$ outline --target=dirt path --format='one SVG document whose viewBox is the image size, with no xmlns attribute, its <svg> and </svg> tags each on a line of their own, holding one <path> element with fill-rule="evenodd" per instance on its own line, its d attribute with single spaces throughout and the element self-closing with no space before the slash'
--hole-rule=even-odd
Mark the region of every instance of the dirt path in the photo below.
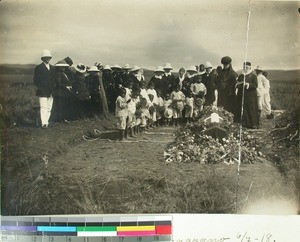
<svg viewBox="0 0 300 242">
<path fill-rule="evenodd" d="M 121 178 L 127 176 L 131 173 L 138 174 L 144 173 L 146 171 L 154 171 L 159 172 L 166 167 L 164 163 L 163 154 L 165 146 L 168 143 L 173 139 L 175 129 L 171 127 L 161 127 L 152 129 L 140 134 L 134 138 L 129 138 L 122 142 L 116 140 L 102 139 L 98 139 L 84 142 L 72 148 L 62 155 L 56 158 L 53 162 L 54 166 L 50 167 L 50 171 L 55 173 L 60 171 L 61 169 L 68 173 L 72 173 L 73 175 L 92 174 L 107 172 L 113 176 Z M 109 133 L 105 136 L 113 139 L 117 139 L 117 132 L 107 132 Z"/>
</svg>

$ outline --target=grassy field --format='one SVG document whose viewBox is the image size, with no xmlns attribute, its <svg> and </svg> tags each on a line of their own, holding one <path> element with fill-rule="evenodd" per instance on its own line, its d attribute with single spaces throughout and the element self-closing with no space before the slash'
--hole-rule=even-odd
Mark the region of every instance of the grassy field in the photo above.
<svg viewBox="0 0 300 242">
<path fill-rule="evenodd" d="M 85 140 L 82 135 L 94 134 L 95 128 L 103 133 L 116 130 L 114 116 L 105 119 L 100 116 L 93 119 L 86 119 L 68 123 L 60 124 L 52 129 L 45 131 L 35 127 L 35 116 L 33 108 L 37 103 L 34 86 L 32 82 L 32 74 L 28 69 L 20 70 L 16 73 L 0 72 L 1 133 L 2 197 L 2 215 L 45 214 L 123 213 L 242 213 L 261 200 L 271 202 L 285 201 L 299 207 L 300 196 L 299 151 L 297 143 L 285 142 L 290 139 L 289 132 L 293 134 L 295 130 L 284 129 L 286 125 L 294 121 L 289 119 L 281 123 L 282 135 L 287 135 L 287 139 L 279 141 L 277 136 L 272 137 L 268 132 L 281 122 L 279 116 L 271 121 L 264 121 L 262 128 L 266 131 L 257 134 L 266 157 L 264 161 L 241 166 L 238 194 L 238 204 L 236 204 L 237 185 L 236 176 L 236 166 L 228 166 L 223 164 L 211 165 L 203 165 L 195 163 L 164 164 L 163 153 L 165 145 L 174 139 L 175 128 L 158 128 L 152 132 L 142 134 L 137 138 L 124 143 L 115 141 L 113 135 L 108 137 L 110 141 L 106 139 Z M 270 72 L 272 105 L 274 109 L 284 109 L 291 110 L 299 101 L 300 85 L 296 71 L 287 73 Z M 147 81 L 151 76 L 152 71 L 145 71 Z M 289 77 L 280 81 L 277 77 Z"/>
</svg>

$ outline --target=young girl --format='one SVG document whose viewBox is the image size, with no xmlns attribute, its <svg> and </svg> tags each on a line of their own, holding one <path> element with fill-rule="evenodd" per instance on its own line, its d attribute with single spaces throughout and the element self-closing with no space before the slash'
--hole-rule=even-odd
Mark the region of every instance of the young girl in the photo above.
<svg viewBox="0 0 300 242">
<path fill-rule="evenodd" d="M 119 130 L 120 134 L 120 141 L 123 141 L 124 139 L 125 132 L 126 128 L 126 121 L 128 114 L 128 109 L 127 111 L 128 104 L 126 101 L 125 97 L 126 95 L 126 91 L 125 89 L 121 89 L 120 94 L 117 98 L 116 100 L 116 104 L 115 115 L 117 119 L 117 126 Z"/>
<path fill-rule="evenodd" d="M 174 125 L 178 126 L 178 119 L 182 118 L 182 112 L 184 108 L 185 95 L 180 91 L 180 86 L 178 85 L 176 85 L 175 89 L 176 90 L 171 93 L 171 98 L 173 105 L 173 117 Z"/>
<path fill-rule="evenodd" d="M 191 90 L 188 94 L 188 95 L 185 100 L 186 105 L 185 108 L 185 116 L 187 123 L 191 123 L 193 118 L 194 108 L 194 100 L 192 91 Z"/>
<path fill-rule="evenodd" d="M 134 137 L 137 133 L 136 124 L 137 126 L 136 109 L 137 104 L 139 101 L 139 96 L 137 92 L 133 92 L 131 96 L 131 98 L 129 102 L 128 103 L 128 111 L 127 128 L 128 132 L 130 137 Z"/>
</svg>

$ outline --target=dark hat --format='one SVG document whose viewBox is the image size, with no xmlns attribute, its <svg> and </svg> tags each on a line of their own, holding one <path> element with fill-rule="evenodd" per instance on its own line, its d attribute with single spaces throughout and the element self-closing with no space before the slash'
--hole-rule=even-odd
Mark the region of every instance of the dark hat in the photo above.
<svg viewBox="0 0 300 242">
<path fill-rule="evenodd" d="M 225 65 L 230 64 L 232 60 L 229 56 L 226 56 L 221 59 L 221 63 Z"/>
<path fill-rule="evenodd" d="M 244 62 L 244 65 L 251 66 L 251 62 Z"/>
<path fill-rule="evenodd" d="M 73 64 L 73 62 L 71 58 L 70 57 L 66 57 L 65 59 L 64 57 L 65 62 L 70 66 L 74 65 Z"/>
</svg>

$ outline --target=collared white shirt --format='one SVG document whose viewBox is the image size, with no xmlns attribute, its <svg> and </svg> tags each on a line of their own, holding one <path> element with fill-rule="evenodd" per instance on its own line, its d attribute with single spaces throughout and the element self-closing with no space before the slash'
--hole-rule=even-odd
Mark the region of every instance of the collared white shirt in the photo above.
<svg viewBox="0 0 300 242">
<path fill-rule="evenodd" d="M 50 70 L 50 63 L 47 63 L 43 62 L 47 69 Z"/>
<path fill-rule="evenodd" d="M 171 76 L 172 73 L 170 72 L 168 73 L 164 73 L 165 76 Z"/>
<path fill-rule="evenodd" d="M 155 75 L 155 78 L 158 79 L 162 79 L 162 76 L 159 76 Z"/>
</svg>

